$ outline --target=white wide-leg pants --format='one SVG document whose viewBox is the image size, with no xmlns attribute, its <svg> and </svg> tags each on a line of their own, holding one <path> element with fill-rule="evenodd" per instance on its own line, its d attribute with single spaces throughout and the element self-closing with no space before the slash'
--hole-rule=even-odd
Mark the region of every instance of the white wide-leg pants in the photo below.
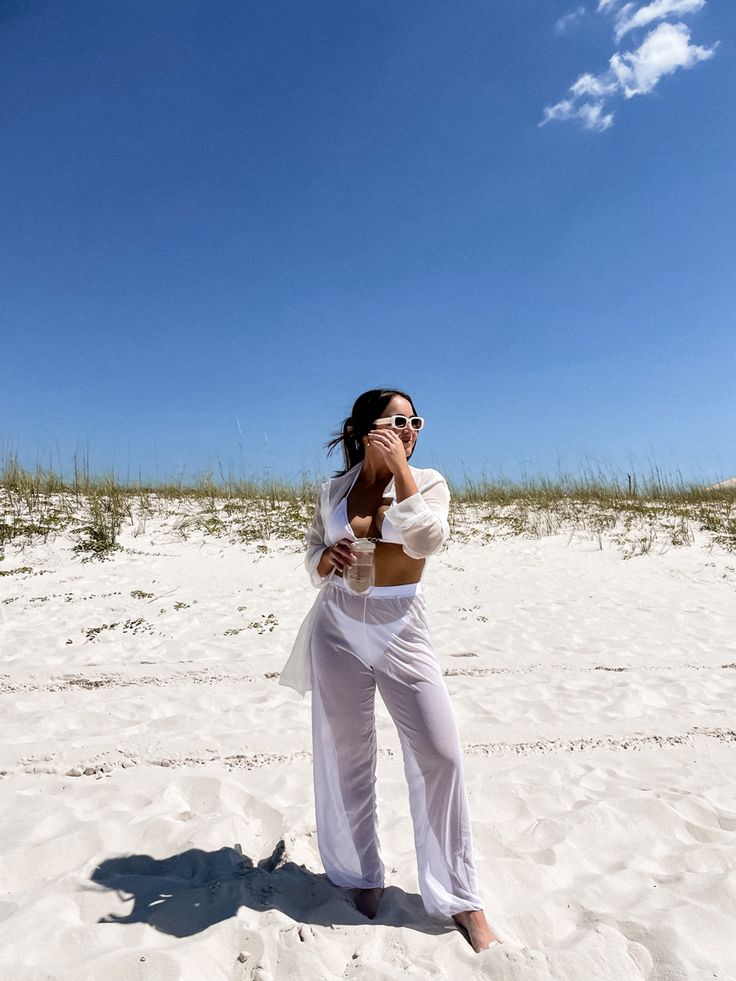
<svg viewBox="0 0 736 981">
<path fill-rule="evenodd" d="M 338 577 L 328 584 L 311 636 L 313 760 L 318 843 L 325 872 L 335 885 L 354 889 L 383 886 L 385 869 L 379 852 L 375 790 L 377 753 L 374 708 L 376 686 L 398 729 L 409 791 L 421 896 L 428 914 L 443 917 L 467 910 L 484 908 L 476 885 L 468 804 L 464 783 L 461 746 L 449 696 L 430 639 L 424 600 L 419 585 L 375 587 L 367 597 L 352 595 Z"/>
</svg>

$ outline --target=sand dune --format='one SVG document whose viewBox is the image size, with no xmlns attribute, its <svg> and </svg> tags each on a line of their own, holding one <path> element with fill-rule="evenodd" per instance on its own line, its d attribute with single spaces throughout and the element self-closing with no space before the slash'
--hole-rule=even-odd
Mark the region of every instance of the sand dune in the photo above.
<svg viewBox="0 0 736 981">
<path fill-rule="evenodd" d="M 479 876 L 489 919 L 506 941 L 477 956 L 450 922 L 429 920 L 418 897 L 412 834 L 398 739 L 386 710 L 379 705 L 379 815 L 389 882 L 377 920 L 371 923 L 323 876 L 316 845 L 311 787 L 309 701 L 278 685 L 278 672 L 313 596 L 294 542 L 236 545 L 204 535 L 185 541 L 151 521 L 143 535 L 126 531 L 109 561 L 83 563 L 66 537 L 22 549 L 8 546 L 1 564 L 0 763 L 0 975 L 10 981 L 128 979 L 494 978 L 498 981 L 684 981 L 735 977 L 736 846 L 736 557 L 696 530 L 693 545 L 674 548 L 664 542 L 629 560 L 611 541 L 561 533 L 541 538 L 499 537 L 484 545 L 470 534 L 430 562 L 425 579 L 434 637 L 461 730 Z"/>
<path fill-rule="evenodd" d="M 728 478 L 708 486 L 707 489 L 711 490 L 732 488 L 736 487 L 736 476 Z"/>
</svg>

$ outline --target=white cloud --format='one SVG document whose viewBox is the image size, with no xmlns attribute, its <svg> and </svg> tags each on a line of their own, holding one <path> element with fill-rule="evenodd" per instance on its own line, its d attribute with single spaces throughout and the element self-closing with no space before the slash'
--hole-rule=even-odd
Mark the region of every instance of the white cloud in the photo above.
<svg viewBox="0 0 736 981">
<path fill-rule="evenodd" d="M 692 44 L 690 32 L 685 24 L 664 22 L 659 24 L 649 32 L 639 47 L 632 51 L 615 53 L 610 59 L 608 69 L 600 74 L 584 73 L 569 87 L 569 95 L 552 106 L 545 107 L 540 127 L 551 121 L 578 119 L 587 129 L 602 132 L 613 124 L 613 113 L 606 110 L 607 100 L 619 95 L 629 98 L 650 93 L 662 78 L 681 68 L 688 69 L 700 62 L 710 59 L 715 52 L 718 42 L 709 48 Z M 688 2 L 686 0 L 661 0 L 662 3 Z M 659 0 L 647 6 L 654 7 Z M 606 0 L 599 0 L 599 5 Z"/>
<path fill-rule="evenodd" d="M 611 10 L 617 6 L 620 0 L 598 0 L 597 11 L 601 13 L 607 13 Z"/>
<path fill-rule="evenodd" d="M 603 113 L 604 105 L 603 101 L 593 103 L 583 103 L 578 108 L 578 115 L 582 120 L 586 128 L 602 131 L 610 127 L 613 122 L 613 113 Z"/>
<path fill-rule="evenodd" d="M 579 119 L 585 128 L 598 131 L 603 131 L 611 126 L 613 122 L 613 113 L 604 113 L 604 102 L 600 100 L 595 102 L 578 102 L 574 99 L 564 99 L 552 106 L 545 108 L 543 120 L 539 123 L 540 127 L 553 120 L 561 121 L 575 119 Z"/>
<path fill-rule="evenodd" d="M 596 76 L 590 73 L 585 73 L 578 78 L 570 87 L 573 96 L 589 95 L 600 97 L 611 94 L 616 91 L 618 86 L 616 82 L 612 81 L 607 81 L 605 75 Z"/>
<path fill-rule="evenodd" d="M 662 23 L 649 33 L 639 48 L 632 52 L 614 54 L 610 61 L 610 71 L 617 81 L 626 98 L 651 92 L 661 78 L 681 68 L 690 68 L 699 62 L 711 58 L 715 51 L 715 46 L 708 48 L 690 44 L 690 30 L 683 24 Z"/>
<path fill-rule="evenodd" d="M 574 23 L 584 16 L 586 12 L 585 7 L 581 5 L 565 14 L 560 17 L 555 24 L 555 29 L 558 34 L 564 33 L 575 24 Z"/>
<path fill-rule="evenodd" d="M 634 29 L 647 26 L 655 21 L 674 16 L 681 16 L 698 11 L 705 5 L 706 0 L 652 0 L 652 2 L 634 9 L 637 6 L 633 3 L 628 3 L 617 12 L 615 27 L 615 37 L 618 42 L 625 34 Z"/>
<path fill-rule="evenodd" d="M 579 119 L 586 129 L 593 129 L 601 133 L 613 124 L 613 112 L 603 113 L 604 103 L 602 99 L 595 102 L 577 102 L 573 99 L 561 99 L 555 106 L 547 106 L 544 111 L 544 118 L 539 125 L 543 126 L 553 120 Z"/>
</svg>

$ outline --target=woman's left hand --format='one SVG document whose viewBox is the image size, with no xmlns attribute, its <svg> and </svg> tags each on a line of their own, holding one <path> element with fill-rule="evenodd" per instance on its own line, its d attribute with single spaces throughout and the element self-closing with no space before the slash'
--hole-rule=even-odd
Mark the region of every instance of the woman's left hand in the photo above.
<svg viewBox="0 0 736 981">
<path fill-rule="evenodd" d="M 370 431 L 367 437 L 369 445 L 377 449 L 383 457 L 388 467 L 394 475 L 407 468 L 407 456 L 404 442 L 396 431 L 387 427 L 382 427 Z"/>
</svg>

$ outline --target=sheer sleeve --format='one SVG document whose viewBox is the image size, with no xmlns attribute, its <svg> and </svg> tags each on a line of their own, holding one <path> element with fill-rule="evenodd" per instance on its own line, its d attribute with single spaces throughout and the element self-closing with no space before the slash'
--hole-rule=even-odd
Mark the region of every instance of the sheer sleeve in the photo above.
<svg viewBox="0 0 736 981">
<path fill-rule="evenodd" d="M 388 520 L 390 527 L 400 534 L 403 542 L 403 549 L 410 557 L 419 559 L 426 558 L 440 550 L 449 536 L 449 525 L 448 520 L 450 496 L 448 485 L 440 473 L 436 471 L 425 471 L 418 492 L 400 502 L 395 502 L 385 511 L 384 522 Z"/>
<path fill-rule="evenodd" d="M 322 510 L 325 493 L 321 490 L 315 510 L 311 526 L 306 536 L 306 546 L 305 565 L 313 586 L 319 588 L 327 583 L 334 575 L 334 568 L 324 577 L 320 576 L 317 567 L 323 552 L 327 546 L 325 540 L 325 530 Z"/>
</svg>

